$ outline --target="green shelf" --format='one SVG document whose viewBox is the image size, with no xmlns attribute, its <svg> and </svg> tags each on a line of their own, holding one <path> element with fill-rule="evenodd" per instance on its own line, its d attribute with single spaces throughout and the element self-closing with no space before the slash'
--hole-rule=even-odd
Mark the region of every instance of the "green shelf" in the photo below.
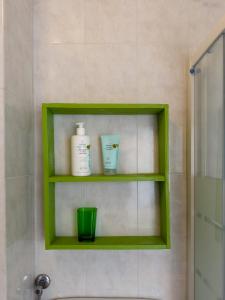
<svg viewBox="0 0 225 300">
<path fill-rule="evenodd" d="M 170 248 L 170 230 L 169 197 L 169 178 L 168 174 L 169 170 L 168 159 L 168 104 L 90 104 L 56 103 L 43 103 L 42 108 L 43 148 L 44 201 L 44 220 L 45 242 L 45 249 L 54 250 L 72 249 L 76 250 L 83 249 L 127 250 L 138 249 L 166 249 Z M 94 115 L 156 115 L 158 122 L 159 173 L 121 174 L 110 176 L 106 176 L 102 174 L 96 174 L 89 176 L 82 177 L 72 176 L 63 176 L 55 174 L 54 136 L 54 115 L 58 114 L 72 114 L 77 115 L 81 114 Z M 58 183 L 75 182 L 116 182 L 143 181 L 154 181 L 159 187 L 160 219 L 160 236 L 111 236 L 97 237 L 95 242 L 79 242 L 76 237 L 64 237 L 56 235 L 55 196 L 55 185 Z"/>
<path fill-rule="evenodd" d="M 116 182 L 121 181 L 125 182 L 130 181 L 157 181 L 162 182 L 160 181 L 165 181 L 165 176 L 158 174 L 151 174 L 145 173 L 147 174 L 123 174 L 111 175 L 95 174 L 88 176 L 80 177 L 82 176 L 53 176 L 49 177 L 49 182 Z"/>
<path fill-rule="evenodd" d="M 147 249 L 167 249 L 168 247 L 161 237 L 155 236 L 124 236 L 96 237 L 95 242 L 79 242 L 77 237 L 60 236 L 55 238 L 51 245 L 49 245 L 48 249 L 81 249 L 79 250 L 86 249 L 98 249 L 113 250 L 118 249 L 116 250 Z"/>
<path fill-rule="evenodd" d="M 104 115 L 135 115 L 139 114 L 141 115 L 158 114 L 165 110 L 166 104 L 102 104 L 94 103 L 96 104 L 62 103 L 46 103 L 45 106 L 51 114 L 81 114 Z"/>
</svg>

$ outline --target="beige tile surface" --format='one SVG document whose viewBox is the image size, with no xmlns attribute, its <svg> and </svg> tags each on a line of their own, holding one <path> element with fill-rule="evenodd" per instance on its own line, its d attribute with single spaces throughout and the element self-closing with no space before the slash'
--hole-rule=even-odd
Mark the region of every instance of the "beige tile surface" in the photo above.
<svg viewBox="0 0 225 300">
<path fill-rule="evenodd" d="M 133 183 L 88 183 L 80 185 L 81 184 L 57 184 L 56 189 L 56 212 L 58 217 L 56 221 L 57 235 L 77 235 L 76 212 L 77 208 L 82 207 L 98 207 L 97 217 L 96 236 L 113 235 L 137 235 L 137 214 L 136 210 L 137 206 L 137 183 Z"/>
<path fill-rule="evenodd" d="M 89 99 L 96 98 L 116 98 L 122 100 L 125 98 L 132 98 L 136 96 L 136 58 L 136 48 L 131 44 L 88 44 L 85 48 L 85 83 L 86 95 Z"/>
<path fill-rule="evenodd" d="M 33 148 L 34 150 L 33 141 L 33 106 L 31 100 L 30 95 L 25 93 L 23 94 L 11 92 L 7 90 L 5 93 L 6 100 L 5 109 L 5 130 L 6 134 L 5 141 L 7 150 L 5 155 L 6 157 L 6 176 L 9 177 L 21 176 L 31 174 L 33 173 Z"/>
<path fill-rule="evenodd" d="M 43 0 L 39 1 L 34 1 L 34 12 L 35 16 L 34 23 L 34 37 L 36 41 L 48 43 L 80 43 L 84 42 L 84 11 L 85 1 L 81 0 L 67 0 L 63 1 L 59 0 Z"/>
<path fill-rule="evenodd" d="M 217 0 L 207 1 L 203 0 L 197 1 L 191 0 L 189 6 L 189 19 L 188 23 L 189 29 L 189 48 L 191 54 L 196 51 L 201 44 L 207 37 L 214 27 L 223 16 L 224 18 L 225 6 L 224 1 Z"/>
<path fill-rule="evenodd" d="M 21 95 L 28 95 L 31 99 L 32 91 L 32 61 L 33 57 L 32 52 L 32 4 L 30 0 L 22 0 L 14 2 L 13 0 L 8 0 L 10 1 L 6 1 L 4 8 L 4 28 L 5 32 L 4 39 L 4 84 L 7 89 Z"/>
<path fill-rule="evenodd" d="M 0 59 L 2 63 L 1 62 L 0 73 L 0 87 L 1 89 L 4 88 L 4 66 L 3 62 L 4 58 L 4 36 L 3 19 L 3 0 L 1 0 L 0 3 L 0 25 L 1 23 L 0 30 Z"/>
<path fill-rule="evenodd" d="M 187 45 L 187 27 L 185 26 L 187 22 L 188 14 L 187 16 L 188 1 L 178 0 L 173 0 L 169 2 L 165 0 L 160 0 L 156 1 L 152 0 L 137 0 L 137 38 L 139 43 L 155 43 L 160 41 L 160 44 L 165 46 L 168 45 L 175 45 L 180 44 L 184 46 Z M 176 36 L 179 35 L 179 38 Z"/>
<path fill-rule="evenodd" d="M 137 271 L 138 267 L 137 252 L 135 251 L 88 251 L 87 254 L 87 266 L 90 266 L 86 270 L 86 294 L 90 294 L 94 296 L 102 296 L 109 295 L 117 297 L 124 296 L 124 297 L 135 296 L 137 295 Z"/>
<path fill-rule="evenodd" d="M 180 89 L 186 87 L 186 58 L 185 54 L 180 46 L 173 45 L 171 46 L 165 46 L 159 42 L 155 43 L 145 44 L 139 44 L 137 48 L 137 77 L 138 93 L 139 97 L 145 97 L 147 96 L 154 99 L 157 90 L 162 90 L 166 90 L 167 88 Z M 167 97 L 171 96 L 168 93 Z"/>
<path fill-rule="evenodd" d="M 34 258 L 33 225 L 34 227 L 33 218 L 33 194 L 32 196 L 33 188 L 33 177 L 29 176 L 21 176 L 12 178 L 6 180 L 6 206 L 7 250 L 7 285 L 8 297 L 12 298 L 16 297 L 20 297 L 25 300 L 33 299 L 33 292 L 31 286 L 33 286 Z"/>
<path fill-rule="evenodd" d="M 10 178 L 6 179 L 6 194 L 7 198 L 6 205 L 6 215 L 7 237 L 7 247 L 13 246 L 15 242 L 21 241 L 28 242 L 32 240 L 33 234 L 33 228 L 32 193 L 33 177 L 29 176 L 17 176 L 19 177 Z"/>
<path fill-rule="evenodd" d="M 107 0 L 87 0 L 85 3 L 85 43 L 123 43 L 136 42 L 136 0 L 113 0 L 115 1 Z"/>
<path fill-rule="evenodd" d="M 149 182 L 139 182 L 137 187 L 138 191 L 137 196 L 138 194 L 137 205 L 137 210 L 138 216 L 137 214 L 138 231 L 138 235 L 159 235 L 160 233 L 160 217 L 159 194 L 159 186 L 157 183 Z"/>
<path fill-rule="evenodd" d="M 143 173 L 156 173 L 159 171 L 159 167 L 158 144 L 158 128 L 157 117 L 148 115 L 140 116 L 140 114 L 137 118 L 137 168 L 138 172 Z"/>
<path fill-rule="evenodd" d="M 84 57 L 84 45 L 78 44 L 41 44 L 35 48 L 35 67 L 34 72 L 35 84 L 34 88 L 35 96 L 39 101 L 70 101 L 76 97 L 83 98 L 85 94 Z"/>
<path fill-rule="evenodd" d="M 34 179 L 32 175 L 34 171 L 33 167 L 34 135 L 34 128 L 33 124 L 34 114 L 32 89 L 33 87 L 33 53 L 32 36 L 33 32 L 32 19 L 32 0 L 20 0 L 16 1 L 10 0 L 4 2 L 3 20 L 4 32 L 4 100 L 5 104 L 4 111 L 5 133 L 5 172 L 4 176 L 6 176 L 5 188 L 6 212 L 5 210 L 6 224 L 6 229 L 5 238 L 7 242 L 6 261 L 7 287 L 7 298 L 16 300 L 21 299 L 27 300 L 34 299 L 33 287 L 35 258 L 34 255 L 34 204 L 33 189 Z M 3 296 L 1 288 L 1 298 L 4 299 Z"/>
<path fill-rule="evenodd" d="M 45 298 L 50 299 L 74 296 L 74 295 L 83 296 L 85 295 L 85 276 L 86 266 L 87 260 L 85 251 L 73 251 L 67 250 L 63 251 L 43 251 L 44 246 L 42 241 L 37 241 L 36 246 L 36 259 L 42 263 L 36 265 L 36 271 L 38 275 L 44 271 L 46 273 L 53 279 L 51 283 L 51 287 L 45 290 Z M 59 284 L 65 281 L 66 285 L 66 288 L 64 288 Z"/>
<path fill-rule="evenodd" d="M 141 296 L 169 300 L 186 300 L 186 203 L 186 103 L 189 49 L 195 48 L 218 17 L 225 13 L 223 0 L 204 1 L 171 0 L 169 4 L 167 0 L 94 0 L 78 1 L 66 0 L 63 5 L 60 0 L 35 0 L 34 21 L 35 59 L 34 84 L 36 123 L 36 202 L 37 272 L 44 269 L 54 277 L 53 288 L 46 293 L 47 298 L 81 295 L 112 296 Z M 42 205 L 40 200 L 42 191 L 41 180 L 41 122 L 40 107 L 43 100 L 51 102 L 101 102 L 168 103 L 170 108 L 170 160 L 171 182 L 172 249 L 167 251 L 118 251 L 89 251 L 85 252 L 63 251 L 43 251 L 43 234 Z M 91 204 L 88 200 L 92 195 L 96 203 L 104 208 L 104 220 L 112 222 L 112 213 L 115 209 L 116 205 L 123 205 L 122 212 L 134 205 L 133 197 L 129 203 L 129 192 L 125 191 L 126 200 L 124 204 L 123 196 L 116 184 L 111 191 L 111 185 L 106 190 L 111 193 L 108 201 L 104 202 L 105 197 L 100 187 L 89 186 L 80 191 L 71 184 L 68 194 L 63 186 L 57 188 L 61 197 L 67 199 L 65 202 L 57 202 L 60 217 L 57 229 L 63 234 L 72 231 L 73 217 L 71 213 L 75 194 L 79 202 L 84 198 L 87 204 Z M 138 219 L 141 232 L 158 232 L 157 204 L 154 197 L 158 190 L 147 183 L 141 183 L 138 188 L 139 213 Z M 154 163 L 154 142 L 156 124 L 151 120 L 141 123 L 142 136 L 138 138 L 138 160 L 124 165 L 124 169 L 130 168 L 148 171 L 158 168 Z M 56 152 L 61 159 L 57 160 L 57 171 L 68 172 L 70 163 L 65 158 L 69 145 Z M 86 121 L 89 134 L 94 136 L 94 141 L 97 145 L 97 132 L 104 126 L 111 124 L 109 120 L 100 122 L 93 128 L 91 119 Z M 62 120 L 58 122 L 60 134 L 68 138 L 71 134 L 72 117 L 69 122 Z M 93 169 L 98 171 L 101 157 L 97 146 L 93 146 Z M 125 224 L 116 223 L 115 228 L 105 226 L 101 231 L 117 230 Z M 149 121 L 155 129 L 149 133 L 143 130 Z M 151 219 L 156 221 L 147 226 L 145 221 Z M 150 154 L 148 159 L 142 159 L 148 151 Z M 143 149 L 147 138 L 151 142 Z M 117 195 L 118 199 L 113 203 L 113 196 Z"/>
</svg>

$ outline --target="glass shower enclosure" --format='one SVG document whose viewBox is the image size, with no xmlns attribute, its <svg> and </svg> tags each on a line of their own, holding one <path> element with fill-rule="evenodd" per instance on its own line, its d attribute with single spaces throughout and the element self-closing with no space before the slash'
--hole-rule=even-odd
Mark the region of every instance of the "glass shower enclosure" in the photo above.
<svg viewBox="0 0 225 300">
<path fill-rule="evenodd" d="M 225 227 L 224 214 L 224 167 L 225 163 L 224 150 L 225 121 L 224 106 L 224 81 L 225 75 L 224 68 L 225 38 L 222 34 L 202 57 L 195 67 L 194 72 L 194 300 L 225 300 L 224 285 L 224 231 Z"/>
</svg>

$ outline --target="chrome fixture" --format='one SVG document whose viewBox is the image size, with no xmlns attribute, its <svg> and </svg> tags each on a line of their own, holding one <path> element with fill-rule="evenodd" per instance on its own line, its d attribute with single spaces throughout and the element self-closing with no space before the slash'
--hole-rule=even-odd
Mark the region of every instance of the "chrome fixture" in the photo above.
<svg viewBox="0 0 225 300">
<path fill-rule="evenodd" d="M 47 287 L 50 285 L 51 281 L 49 276 L 45 274 L 39 274 L 36 278 L 34 283 L 35 287 L 35 293 L 37 296 L 37 300 L 41 300 L 41 297 L 43 293 L 43 289 L 49 288 Z"/>
<path fill-rule="evenodd" d="M 195 73 L 195 67 L 193 67 L 189 70 L 191 75 L 194 75 Z"/>
</svg>

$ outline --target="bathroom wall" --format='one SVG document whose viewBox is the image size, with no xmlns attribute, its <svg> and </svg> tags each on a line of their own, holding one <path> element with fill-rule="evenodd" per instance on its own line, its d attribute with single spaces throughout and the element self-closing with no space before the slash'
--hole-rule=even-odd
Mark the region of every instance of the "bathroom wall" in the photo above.
<svg viewBox="0 0 225 300">
<path fill-rule="evenodd" d="M 215 26 L 225 14 L 225 2 L 221 0 L 191 0 L 189 4 L 189 19 L 188 23 L 189 29 L 189 49 L 191 55 L 198 49 L 202 42 L 206 39 L 209 34 L 214 28 Z"/>
<path fill-rule="evenodd" d="M 34 295 L 33 290 L 34 264 L 34 203 L 33 190 L 34 170 L 33 166 L 34 120 L 33 91 L 32 93 L 32 65 L 33 61 L 32 48 L 32 0 L 8 0 L 4 2 L 4 10 L 3 14 L 4 24 L 4 89 L 3 89 L 5 109 L 5 180 L 6 204 L 6 239 L 7 261 L 6 272 L 7 270 L 7 300 L 28 300 L 33 299 Z"/>
<path fill-rule="evenodd" d="M 6 295 L 7 291 L 6 284 L 7 280 L 6 275 L 6 234 L 5 213 L 6 215 L 5 206 L 5 124 L 4 119 L 5 121 L 4 114 L 4 80 L 3 82 L 4 74 L 4 64 L 3 47 L 4 43 L 3 38 L 3 30 L 4 32 L 3 23 L 3 0 L 1 0 L 0 3 L 0 159 L 1 163 L 0 174 L 0 191 L 1 189 L 0 198 L 0 293 L 1 299 L 6 300 Z"/>
<path fill-rule="evenodd" d="M 186 300 L 186 244 L 187 240 L 186 223 L 186 100 L 189 52 L 194 49 L 202 38 L 225 10 L 223 1 L 170 0 L 169 6 L 166 0 L 154 1 L 150 0 L 34 0 L 34 89 L 35 111 L 35 222 L 36 244 L 36 273 L 47 272 L 52 278 L 51 288 L 46 291 L 46 300 L 59 296 L 129 296 L 150 297 L 167 300 Z M 42 102 L 101 102 L 168 103 L 170 107 L 170 188 L 171 210 L 171 250 L 155 251 L 44 251 L 42 202 L 41 104 Z M 210 20 L 207 25 L 207 15 Z M 63 188 L 58 190 L 63 194 Z M 203 22 L 205 27 L 199 23 Z"/>
</svg>

